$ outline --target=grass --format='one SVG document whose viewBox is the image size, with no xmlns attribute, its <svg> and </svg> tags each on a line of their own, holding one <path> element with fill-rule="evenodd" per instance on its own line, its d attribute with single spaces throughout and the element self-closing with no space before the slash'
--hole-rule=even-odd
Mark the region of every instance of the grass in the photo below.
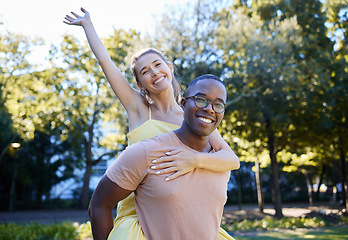
<svg viewBox="0 0 348 240">
<path fill-rule="evenodd" d="M 301 217 L 297 218 L 286 218 L 278 219 L 267 217 L 260 220 L 250 220 L 246 219 L 240 222 L 236 222 L 228 225 L 224 225 L 225 230 L 231 233 L 235 240 L 241 240 L 268 239 L 272 240 L 281 239 L 307 239 L 322 240 L 326 239 L 329 240 L 348 239 L 348 217 L 345 215 L 336 215 L 334 216 L 319 216 L 308 218 Z"/>
<path fill-rule="evenodd" d="M 270 240 L 283 239 L 309 239 L 322 240 L 327 239 L 329 240 L 348 239 L 348 217 L 342 216 L 334 220 L 334 223 L 317 217 L 309 218 L 288 218 L 278 219 L 266 218 L 259 220 L 245 220 L 241 222 L 223 226 L 237 240 L 272 239 Z M 65 222 L 66 223 L 52 224 L 26 223 L 25 224 L 9 223 L 8 224 L 0 223 L 0 240 L 11 240 L 15 239 L 24 240 L 56 240 L 66 239 L 77 240 L 92 239 L 90 222 L 82 224 L 77 223 Z"/>
<path fill-rule="evenodd" d="M 252 240 L 256 239 L 259 240 L 263 240 L 292 239 L 292 240 L 299 239 L 328 240 L 337 240 L 348 239 L 348 226 L 331 226 L 333 227 L 315 228 L 306 229 L 308 228 L 302 228 L 294 230 L 290 230 L 284 229 L 265 231 L 257 232 L 247 232 L 232 234 L 235 240 Z"/>
</svg>

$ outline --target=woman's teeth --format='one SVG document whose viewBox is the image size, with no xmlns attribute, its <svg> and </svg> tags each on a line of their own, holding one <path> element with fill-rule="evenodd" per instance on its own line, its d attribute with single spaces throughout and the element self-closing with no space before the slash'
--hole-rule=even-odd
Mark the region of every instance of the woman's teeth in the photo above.
<svg viewBox="0 0 348 240">
<path fill-rule="evenodd" d="M 164 76 L 158 79 L 154 82 L 155 85 L 161 82 L 164 78 Z"/>
</svg>

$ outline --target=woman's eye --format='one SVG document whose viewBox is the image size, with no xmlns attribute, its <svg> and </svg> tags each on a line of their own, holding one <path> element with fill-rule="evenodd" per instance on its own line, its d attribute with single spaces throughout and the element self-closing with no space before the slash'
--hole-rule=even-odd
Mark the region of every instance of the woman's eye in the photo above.
<svg viewBox="0 0 348 240">
<path fill-rule="evenodd" d="M 161 63 L 156 63 L 155 67 L 156 66 L 157 67 L 161 65 Z"/>
</svg>

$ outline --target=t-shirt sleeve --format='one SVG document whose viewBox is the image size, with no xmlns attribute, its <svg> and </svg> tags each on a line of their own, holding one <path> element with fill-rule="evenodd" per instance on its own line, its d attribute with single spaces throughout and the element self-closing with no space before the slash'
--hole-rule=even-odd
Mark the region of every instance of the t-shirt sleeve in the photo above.
<svg viewBox="0 0 348 240">
<path fill-rule="evenodd" d="M 115 161 L 107 170 L 105 174 L 110 180 L 114 182 L 121 187 L 128 190 L 134 191 L 142 181 L 148 172 L 148 168 L 145 148 L 143 142 L 139 142 L 126 148 L 119 156 Z"/>
</svg>

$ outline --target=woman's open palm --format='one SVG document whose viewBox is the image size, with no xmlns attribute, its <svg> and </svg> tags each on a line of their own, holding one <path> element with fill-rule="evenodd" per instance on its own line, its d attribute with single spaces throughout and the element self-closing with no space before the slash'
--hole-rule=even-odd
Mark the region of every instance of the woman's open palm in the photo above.
<svg viewBox="0 0 348 240">
<path fill-rule="evenodd" d="M 84 16 L 81 16 L 75 13 L 76 12 L 71 12 L 71 14 L 75 17 L 69 16 L 71 15 L 66 15 L 65 18 L 66 21 L 62 21 L 65 23 L 69 25 L 78 25 L 82 26 L 83 22 L 90 19 L 90 15 L 88 11 L 87 11 L 83 8 L 81 8 L 81 10 L 84 14 Z"/>
</svg>

